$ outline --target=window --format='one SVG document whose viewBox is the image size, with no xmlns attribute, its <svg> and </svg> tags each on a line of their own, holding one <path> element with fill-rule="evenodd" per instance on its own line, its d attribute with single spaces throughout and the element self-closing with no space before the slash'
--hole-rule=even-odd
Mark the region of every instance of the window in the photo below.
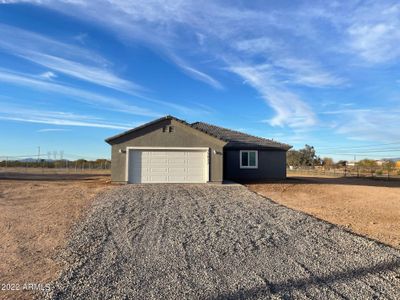
<svg viewBox="0 0 400 300">
<path fill-rule="evenodd" d="M 258 168 L 258 152 L 256 151 L 249 151 L 241 150 L 240 153 L 240 168 Z"/>
<path fill-rule="evenodd" d="M 175 131 L 175 127 L 174 126 L 170 126 L 169 129 L 170 134 L 171 133 Z"/>
</svg>

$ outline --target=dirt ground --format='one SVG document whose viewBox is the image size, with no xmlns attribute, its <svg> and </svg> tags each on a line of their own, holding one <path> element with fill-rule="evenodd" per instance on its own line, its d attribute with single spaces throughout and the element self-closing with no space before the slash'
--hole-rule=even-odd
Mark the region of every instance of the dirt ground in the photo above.
<svg viewBox="0 0 400 300">
<path fill-rule="evenodd" d="M 15 171 L 0 173 L 0 299 L 32 299 L 32 286 L 25 286 L 28 290 L 21 291 L 25 284 L 45 284 L 57 278 L 62 269 L 54 258 L 65 246 L 72 226 L 91 203 L 94 195 L 111 187 L 108 183 L 109 176 L 100 174 L 50 174 L 36 173 L 24 174 Z M 250 188 L 286 206 L 303 211 L 333 223 L 345 226 L 355 232 L 378 240 L 400 249 L 400 182 L 393 182 L 351 178 L 319 178 L 297 177 L 281 182 L 248 185 Z M 20 289 L 20 291 L 4 291 L 11 288 Z"/>
<path fill-rule="evenodd" d="M 44 285 L 53 280 L 59 275 L 60 267 L 54 259 L 57 252 L 65 246 L 68 234 L 72 225 L 81 215 L 91 202 L 94 195 L 101 191 L 111 187 L 108 183 L 109 177 L 104 175 L 84 174 L 24 174 L 13 172 L 0 172 L 0 299 L 32 299 L 33 294 L 30 290 L 38 287 L 29 286 L 25 284 L 40 284 Z"/>
<path fill-rule="evenodd" d="M 356 233 L 364 235 L 395 247 L 400 248 L 400 181 L 392 181 L 352 178 L 306 177 L 290 177 L 284 181 L 256 184 L 248 184 L 249 188 L 279 203 L 294 209 L 302 211 L 332 223 L 344 226 Z"/>
</svg>

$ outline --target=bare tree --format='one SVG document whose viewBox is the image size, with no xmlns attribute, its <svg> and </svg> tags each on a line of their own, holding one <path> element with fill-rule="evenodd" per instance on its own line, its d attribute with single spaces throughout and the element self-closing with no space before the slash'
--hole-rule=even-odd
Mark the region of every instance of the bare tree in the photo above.
<svg viewBox="0 0 400 300">
<path fill-rule="evenodd" d="M 333 167 L 334 165 L 333 159 L 329 157 L 325 157 L 322 159 L 322 163 L 324 167 L 329 169 Z"/>
</svg>

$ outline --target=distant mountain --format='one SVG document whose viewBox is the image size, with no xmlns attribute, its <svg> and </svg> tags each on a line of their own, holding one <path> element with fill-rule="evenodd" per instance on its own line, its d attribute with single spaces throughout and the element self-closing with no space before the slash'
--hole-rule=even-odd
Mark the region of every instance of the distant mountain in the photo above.
<svg viewBox="0 0 400 300">
<path fill-rule="evenodd" d="M 37 157 L 36 159 L 34 158 L 24 158 L 26 159 L 21 159 L 18 161 L 25 162 L 37 162 Z"/>
<path fill-rule="evenodd" d="M 388 158 L 384 158 L 381 160 L 388 160 L 394 162 L 400 161 L 400 157 L 398 158 L 392 158 L 386 159 Z"/>
<path fill-rule="evenodd" d="M 18 161 L 23 162 L 37 162 L 37 158 L 27 158 L 23 159 L 19 159 Z M 41 158 L 41 159 L 39 160 L 48 162 L 61 161 L 70 161 L 65 159 L 61 160 L 47 159 L 45 159 Z"/>
</svg>

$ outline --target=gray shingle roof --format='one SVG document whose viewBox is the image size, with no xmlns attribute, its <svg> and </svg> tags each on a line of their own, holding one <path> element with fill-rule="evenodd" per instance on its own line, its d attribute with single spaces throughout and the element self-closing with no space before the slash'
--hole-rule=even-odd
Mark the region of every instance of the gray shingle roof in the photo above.
<svg viewBox="0 0 400 300">
<path fill-rule="evenodd" d="M 254 147 L 259 148 L 274 148 L 278 149 L 289 150 L 292 146 L 272 140 L 259 137 L 240 132 L 217 126 L 202 122 L 196 122 L 189 125 L 192 126 L 191 127 L 201 131 L 215 137 L 228 143 L 225 147 L 230 148 Z"/>
</svg>

